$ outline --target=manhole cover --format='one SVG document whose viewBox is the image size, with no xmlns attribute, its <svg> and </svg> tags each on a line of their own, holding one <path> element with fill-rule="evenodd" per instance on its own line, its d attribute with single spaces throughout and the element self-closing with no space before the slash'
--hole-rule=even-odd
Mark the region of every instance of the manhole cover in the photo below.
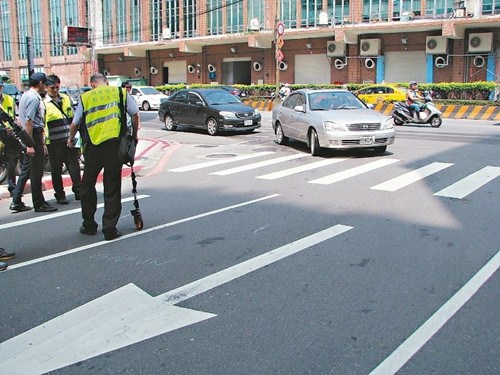
<svg viewBox="0 0 500 375">
<path fill-rule="evenodd" d="M 211 155 L 206 155 L 207 158 L 230 158 L 238 156 L 235 154 L 209 154 Z"/>
<path fill-rule="evenodd" d="M 217 145 L 197 145 L 194 147 L 203 148 L 215 148 L 220 146 Z"/>
</svg>

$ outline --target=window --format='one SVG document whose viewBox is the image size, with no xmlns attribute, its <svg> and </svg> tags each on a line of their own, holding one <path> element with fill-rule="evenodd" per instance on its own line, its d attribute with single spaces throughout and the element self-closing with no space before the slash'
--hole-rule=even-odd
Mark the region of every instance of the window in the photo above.
<svg viewBox="0 0 500 375">
<path fill-rule="evenodd" d="M 296 18 L 297 10 L 297 2 L 292 0 L 280 0 L 281 2 L 280 6 L 281 16 L 281 20 L 284 24 L 286 28 L 297 28 L 297 22 Z"/>
<path fill-rule="evenodd" d="M 103 35 L 103 44 L 109 44 L 113 43 L 113 19 L 114 21 L 113 12 L 113 7 L 112 0 L 103 0 L 102 7 L 102 13 Z"/>
<path fill-rule="evenodd" d="M 19 43 L 18 44 L 18 53 L 19 59 L 27 59 L 26 37 L 28 36 L 29 25 L 28 24 L 28 15 L 27 13 L 29 9 L 27 5 L 26 0 L 19 0 L 16 2 L 17 8 L 18 30 Z"/>
<path fill-rule="evenodd" d="M 201 105 L 198 103 L 203 103 L 203 101 L 198 95 L 193 93 L 189 93 L 188 96 L 188 104 L 193 105 Z"/>
<path fill-rule="evenodd" d="M 7 1 L 0 1 L 0 31 L 3 36 L 9 35 L 10 31 L 10 17 L 11 19 L 10 12 L 13 11 L 9 9 L 9 5 Z M 7 38 L 3 37 L 2 40 L 3 60 L 8 61 L 12 61 L 12 56 L 11 41 Z"/>
<path fill-rule="evenodd" d="M 116 23 L 117 27 L 116 30 L 117 34 L 116 37 L 116 41 L 119 43 L 128 42 L 128 25 L 129 21 L 127 17 L 127 11 L 126 0 L 116 0 Z"/>
<path fill-rule="evenodd" d="M 78 26 L 80 25 L 78 17 L 78 0 L 66 0 L 65 9 L 66 15 L 65 19 L 66 23 L 66 25 L 71 26 Z M 73 55 L 78 53 L 78 48 L 76 47 L 68 47 L 66 51 L 67 54 L 71 54 Z"/>
<path fill-rule="evenodd" d="M 51 56 L 63 56 L 62 35 L 62 30 L 61 7 L 61 2 L 57 0 L 49 0 L 49 17 L 50 43 L 50 52 Z"/>
<path fill-rule="evenodd" d="M 179 33 L 180 29 L 179 27 L 180 23 L 179 18 L 179 0 L 167 0 L 167 15 L 166 13 L 167 20 L 167 24 L 166 26 L 170 29 L 171 35 L 174 39 L 180 37 Z"/>
<path fill-rule="evenodd" d="M 293 109 L 297 100 L 298 94 L 291 94 L 288 98 L 287 97 L 283 103 L 283 107 L 289 108 Z"/>
<path fill-rule="evenodd" d="M 265 1 L 263 0 L 251 0 L 253 1 L 248 1 L 248 10 L 247 8 L 248 14 L 248 22 L 254 18 L 258 19 L 261 26 L 265 24 L 266 13 L 265 10 Z"/>
<path fill-rule="evenodd" d="M 174 96 L 171 100 L 175 102 L 182 103 L 186 103 L 187 93 L 185 92 L 178 92 L 178 93 L 174 95 Z"/>
<path fill-rule="evenodd" d="M 217 35 L 222 33 L 222 0 L 207 0 L 207 6 L 206 10 L 207 18 L 207 27 L 208 35 Z"/>
<path fill-rule="evenodd" d="M 453 10 L 453 6 L 454 0 L 426 0 L 426 16 L 433 18 L 442 18 L 449 14 L 452 14 Z"/>
<path fill-rule="evenodd" d="M 327 6 L 330 11 L 329 18 L 332 19 L 334 24 L 344 24 L 350 22 L 349 17 L 349 4 L 350 0 L 328 0 Z"/>
<path fill-rule="evenodd" d="M 238 2 L 234 1 L 232 2 L 226 2 L 226 18 L 227 26 L 226 33 L 234 33 L 243 32 L 243 1 Z"/>
<path fill-rule="evenodd" d="M 388 21 L 388 0 L 363 0 L 363 22 L 371 22 Z"/>
<path fill-rule="evenodd" d="M 184 34 L 185 37 L 192 37 L 196 36 L 196 12 L 197 8 L 195 0 L 184 0 L 183 4 L 184 4 L 183 10 L 184 18 L 183 22 Z"/>
<path fill-rule="evenodd" d="M 130 14 L 131 18 L 130 23 L 131 41 L 135 41 L 137 42 L 141 40 L 141 13 L 140 0 L 130 0 Z"/>
<path fill-rule="evenodd" d="M 394 0 L 393 7 L 393 19 L 400 19 L 404 13 L 410 13 L 414 15 L 420 15 L 421 11 L 421 0 Z"/>
<path fill-rule="evenodd" d="M 306 27 L 312 26 L 317 26 L 318 18 L 319 18 L 319 14 L 322 10 L 322 0 L 301 0 L 301 26 Z"/>
</svg>

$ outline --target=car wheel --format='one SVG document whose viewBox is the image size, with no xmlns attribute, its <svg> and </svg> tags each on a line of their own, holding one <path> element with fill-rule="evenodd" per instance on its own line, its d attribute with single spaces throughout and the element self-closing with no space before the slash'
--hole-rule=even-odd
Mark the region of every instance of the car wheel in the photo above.
<svg viewBox="0 0 500 375">
<path fill-rule="evenodd" d="M 403 125 L 403 121 L 399 120 L 400 119 L 393 118 L 394 124 L 398 126 Z"/>
<path fill-rule="evenodd" d="M 164 119 L 164 124 L 165 130 L 169 131 L 173 131 L 177 128 L 172 117 L 170 115 L 166 115 Z"/>
<path fill-rule="evenodd" d="M 148 111 L 149 111 L 151 107 L 150 106 L 149 102 L 148 101 L 144 101 L 142 104 L 142 106 L 143 110 Z"/>
<path fill-rule="evenodd" d="M 378 146 L 380 147 L 375 147 L 374 150 L 376 154 L 381 154 L 385 153 L 385 152 L 387 148 L 387 146 Z"/>
<path fill-rule="evenodd" d="M 440 127 L 442 123 L 442 118 L 436 115 L 431 118 L 430 123 L 431 127 L 436 127 L 434 128 Z"/>
<path fill-rule="evenodd" d="M 279 122 L 276 125 L 276 142 L 280 145 L 286 145 L 288 142 L 288 137 L 285 136 L 281 125 Z"/>
<path fill-rule="evenodd" d="M 312 156 L 316 156 L 320 155 L 321 147 L 320 149 L 318 137 L 316 132 L 313 128 L 310 132 L 310 136 L 309 140 L 310 144 L 310 152 Z"/>
<path fill-rule="evenodd" d="M 217 120 L 214 118 L 208 118 L 206 124 L 207 132 L 209 135 L 214 136 L 218 134 L 219 130 L 219 128 Z"/>
</svg>

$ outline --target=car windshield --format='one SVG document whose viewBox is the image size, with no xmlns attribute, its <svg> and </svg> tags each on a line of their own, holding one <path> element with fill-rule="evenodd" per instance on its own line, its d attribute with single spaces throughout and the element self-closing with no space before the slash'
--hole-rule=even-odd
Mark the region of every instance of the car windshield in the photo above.
<svg viewBox="0 0 500 375">
<path fill-rule="evenodd" d="M 206 100 L 209 105 L 217 105 L 233 103 L 241 103 L 241 102 L 238 98 L 223 90 L 216 90 L 206 93 L 204 96 Z"/>
<path fill-rule="evenodd" d="M 146 88 L 141 88 L 142 93 L 145 95 L 161 95 L 161 92 L 154 88 L 150 87 L 144 87 Z"/>
<path fill-rule="evenodd" d="M 365 105 L 355 96 L 349 92 L 319 92 L 315 93 L 311 93 L 309 96 L 309 105 L 311 110 L 316 111 L 324 111 L 346 109 L 366 109 Z"/>
</svg>

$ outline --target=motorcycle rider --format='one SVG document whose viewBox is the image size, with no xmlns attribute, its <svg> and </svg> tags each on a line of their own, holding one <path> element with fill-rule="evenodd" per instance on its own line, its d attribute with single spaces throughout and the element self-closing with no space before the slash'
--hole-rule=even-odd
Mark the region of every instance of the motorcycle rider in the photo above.
<svg viewBox="0 0 500 375">
<path fill-rule="evenodd" d="M 418 86 L 417 82 L 413 81 L 411 81 L 409 85 L 409 89 L 407 93 L 406 94 L 406 101 L 409 108 L 411 112 L 413 117 L 415 116 L 414 114 L 416 113 L 418 119 L 418 113 L 419 113 L 421 109 L 421 105 L 415 101 L 420 100 L 424 100 L 424 97 L 423 97 L 417 93 Z"/>
</svg>

